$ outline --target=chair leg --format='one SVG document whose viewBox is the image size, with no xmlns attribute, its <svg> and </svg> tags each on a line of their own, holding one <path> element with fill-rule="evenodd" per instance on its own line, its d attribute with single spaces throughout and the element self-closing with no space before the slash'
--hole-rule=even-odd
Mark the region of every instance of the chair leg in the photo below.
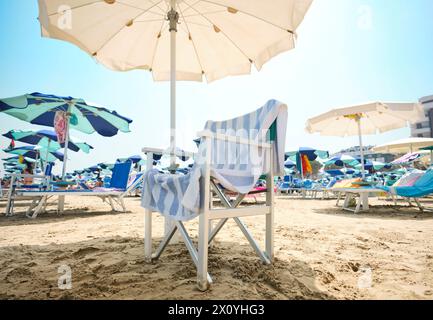
<svg viewBox="0 0 433 320">
<path fill-rule="evenodd" d="M 145 211 L 145 233 L 144 242 L 145 260 L 148 264 L 152 262 L 152 214 L 151 210 L 147 209 Z"/>
<path fill-rule="evenodd" d="M 199 217 L 199 228 L 198 251 L 197 276 L 197 286 L 200 291 L 205 291 L 209 289 L 210 284 L 208 280 L 208 253 L 209 231 L 209 224 L 208 213 L 206 209 L 205 212 L 201 213 Z"/>
<path fill-rule="evenodd" d="M 272 262 L 274 257 L 274 219 L 273 212 L 271 209 L 271 213 L 269 213 L 266 217 L 266 235 L 265 242 L 266 254 L 270 262 Z"/>
</svg>

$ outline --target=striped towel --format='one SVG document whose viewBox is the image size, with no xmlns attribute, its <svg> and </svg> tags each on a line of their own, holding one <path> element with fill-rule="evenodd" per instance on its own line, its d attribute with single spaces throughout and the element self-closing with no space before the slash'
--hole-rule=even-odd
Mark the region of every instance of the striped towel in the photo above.
<svg viewBox="0 0 433 320">
<path fill-rule="evenodd" d="M 204 161 L 207 147 L 205 143 L 201 143 L 194 166 L 187 175 L 160 174 L 156 169 L 145 172 L 143 184 L 142 207 L 159 212 L 166 216 L 176 220 L 185 221 L 195 218 L 199 213 L 203 205 L 200 198 L 200 179 L 202 175 Z M 212 139 L 211 175 L 227 189 L 242 194 L 247 194 L 253 189 L 260 176 L 269 172 L 268 150 L 255 146 L 242 145 L 237 143 Z M 270 100 L 266 105 L 252 113 L 229 120 L 220 122 L 208 121 L 204 129 L 217 133 L 250 139 L 258 143 L 268 141 L 268 132 L 272 125 L 276 122 L 276 134 L 274 138 L 274 153 L 273 157 L 274 173 L 284 175 L 284 156 L 287 121 L 287 106 L 275 100 Z"/>
</svg>

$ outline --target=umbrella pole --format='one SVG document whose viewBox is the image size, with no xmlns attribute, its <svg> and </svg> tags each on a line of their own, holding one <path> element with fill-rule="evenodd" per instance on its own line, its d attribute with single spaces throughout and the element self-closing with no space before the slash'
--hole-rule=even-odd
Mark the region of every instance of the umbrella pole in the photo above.
<svg viewBox="0 0 433 320">
<path fill-rule="evenodd" d="M 179 15 L 176 9 L 176 0 L 170 0 L 171 9 L 168 13 L 167 17 L 169 22 L 170 40 L 170 164 L 169 171 L 175 174 L 176 168 L 176 156 L 174 155 L 176 146 L 176 42 L 177 26 L 179 19 Z M 174 223 L 171 219 L 165 218 L 164 228 L 166 235 L 171 230 Z M 178 235 L 173 238 L 173 241 L 175 243 L 179 242 L 179 237 Z"/>
<path fill-rule="evenodd" d="M 179 19 L 179 15 L 176 9 L 176 0 L 171 0 L 171 9 L 167 16 L 170 24 L 169 28 L 170 34 L 170 152 L 174 153 L 176 145 L 176 42 L 177 26 Z M 176 160 L 176 156 L 172 153 L 170 156 L 170 169 L 175 170 Z"/>
<path fill-rule="evenodd" d="M 45 159 L 45 165 L 44 170 L 45 172 L 47 165 L 48 167 L 48 162 L 49 148 L 51 143 L 51 139 L 48 139 L 48 143 Z"/>
<path fill-rule="evenodd" d="M 364 154 L 362 137 L 361 122 L 361 117 L 357 118 L 358 132 L 359 138 L 360 150 L 362 174 L 362 178 L 364 181 L 365 177 L 365 171 Z"/>
<path fill-rule="evenodd" d="M 70 107 L 69 105 L 66 117 L 66 132 L 65 143 L 63 161 L 62 177 L 62 181 L 66 180 L 65 179 L 66 173 L 67 153 L 68 151 L 69 137 L 69 119 Z M 58 212 L 61 213 L 64 211 L 64 206 L 65 196 L 59 196 L 58 208 Z"/>
</svg>

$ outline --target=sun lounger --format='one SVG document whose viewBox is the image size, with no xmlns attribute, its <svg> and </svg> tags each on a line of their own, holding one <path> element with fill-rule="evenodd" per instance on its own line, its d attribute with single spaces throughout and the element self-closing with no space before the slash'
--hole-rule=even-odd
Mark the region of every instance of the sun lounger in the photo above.
<svg viewBox="0 0 433 320">
<path fill-rule="evenodd" d="M 159 258 L 177 230 L 179 231 L 197 269 L 197 282 L 199 290 L 207 290 L 212 280 L 208 272 L 208 246 L 229 219 L 233 219 L 257 254 L 264 263 L 270 264 L 273 258 L 274 173 L 281 174 L 284 170 L 284 149 L 287 120 L 287 107 L 276 101 L 269 101 L 263 108 L 245 116 L 222 122 L 208 122 L 203 132 L 199 133 L 201 140 L 198 154 L 195 160 L 195 165 L 187 175 L 163 175 L 154 170 L 150 161 L 148 163 L 148 170 L 145 174 L 142 203 L 145 208 L 145 257 L 148 262 Z M 174 224 L 168 231 L 156 252 L 152 254 L 152 212 L 160 212 Z M 241 219 L 243 217 L 265 215 L 266 221 L 265 251 L 261 249 Z M 266 203 L 262 205 L 248 206 L 240 206 L 246 195 L 253 190 L 256 182 L 263 173 L 267 175 Z M 196 249 L 183 223 L 197 217 L 199 218 L 198 239 L 198 249 Z M 211 191 L 218 195 L 226 209 L 213 208 L 212 203 Z M 239 194 L 235 200 L 228 199 L 217 183 L 222 184 L 225 188 Z M 143 152 L 150 158 L 161 150 L 144 148 Z M 220 221 L 211 229 L 210 222 L 216 220 Z M 239 136 L 238 130 L 243 130 L 248 136 Z M 258 131 L 254 134 L 248 135 L 251 129 Z"/>
<path fill-rule="evenodd" d="M 128 186 L 128 182 L 131 168 L 131 162 L 129 161 L 124 163 L 118 163 L 114 166 L 109 188 L 101 188 L 87 189 L 82 184 L 82 188 L 77 189 L 38 191 L 26 190 L 17 192 L 18 195 L 29 197 L 33 197 L 37 200 L 32 205 L 28 211 L 27 216 L 31 218 L 36 218 L 40 213 L 44 211 L 50 198 L 60 196 L 95 196 L 101 198 L 104 202 L 108 202 L 113 211 L 117 211 L 115 205 L 116 202 L 121 208 L 121 212 L 126 212 L 126 207 L 124 202 L 124 198 L 137 184 L 141 183 L 143 177 L 141 174 L 138 178 L 134 178 L 133 182 Z"/>
<path fill-rule="evenodd" d="M 52 176 L 53 163 L 49 163 L 46 167 L 43 175 L 21 174 L 12 174 L 10 184 L 7 195 L 7 204 L 5 214 L 7 216 L 13 215 L 13 212 L 15 201 L 20 201 L 31 200 L 34 202 L 39 200 L 33 197 L 21 196 L 18 191 L 31 190 L 46 190 L 50 183 Z M 22 183 L 22 179 L 29 179 L 34 182 L 30 185 Z"/>
<path fill-rule="evenodd" d="M 427 196 L 433 194 L 433 170 L 431 169 L 423 174 L 416 172 L 403 176 L 394 186 L 390 187 L 382 187 L 381 189 L 395 196 L 399 196 L 408 199 L 413 199 L 421 211 L 431 211 L 431 209 L 427 209 L 420 203 L 419 199 Z"/>
</svg>

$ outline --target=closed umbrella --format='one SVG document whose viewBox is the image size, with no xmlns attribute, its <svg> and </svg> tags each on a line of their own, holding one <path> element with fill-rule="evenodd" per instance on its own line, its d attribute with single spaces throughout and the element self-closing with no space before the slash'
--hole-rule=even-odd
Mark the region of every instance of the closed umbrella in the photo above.
<svg viewBox="0 0 433 320">
<path fill-rule="evenodd" d="M 306 124 L 306 130 L 310 133 L 318 133 L 324 136 L 339 136 L 343 137 L 350 136 L 358 136 L 359 140 L 363 178 L 365 178 L 364 157 L 364 153 L 362 139 L 362 135 L 376 134 L 408 126 L 408 124 L 417 122 L 425 117 L 422 106 L 416 103 L 391 103 L 375 102 L 360 105 L 336 109 L 334 109 L 328 112 L 308 120 Z"/>
<path fill-rule="evenodd" d="M 272 2 L 260 0 L 214 0 L 210 1 L 174 0 L 106 0 L 102 1 L 88 0 L 67 0 L 59 1 L 39 0 L 39 20 L 41 24 L 43 36 L 68 41 L 78 46 L 99 62 L 111 69 L 121 71 L 140 69 L 151 71 L 155 81 L 171 80 L 171 120 L 171 150 L 175 150 L 176 142 L 175 136 L 176 122 L 176 80 L 201 81 L 205 78 L 209 82 L 232 75 L 250 74 L 252 64 L 259 70 L 271 58 L 295 47 L 296 32 L 313 0 L 281 0 Z M 60 5 L 68 8 L 72 21 L 66 26 L 58 22 L 62 17 L 63 11 L 59 9 Z M 175 158 L 171 157 L 171 165 L 175 165 Z"/>
</svg>

